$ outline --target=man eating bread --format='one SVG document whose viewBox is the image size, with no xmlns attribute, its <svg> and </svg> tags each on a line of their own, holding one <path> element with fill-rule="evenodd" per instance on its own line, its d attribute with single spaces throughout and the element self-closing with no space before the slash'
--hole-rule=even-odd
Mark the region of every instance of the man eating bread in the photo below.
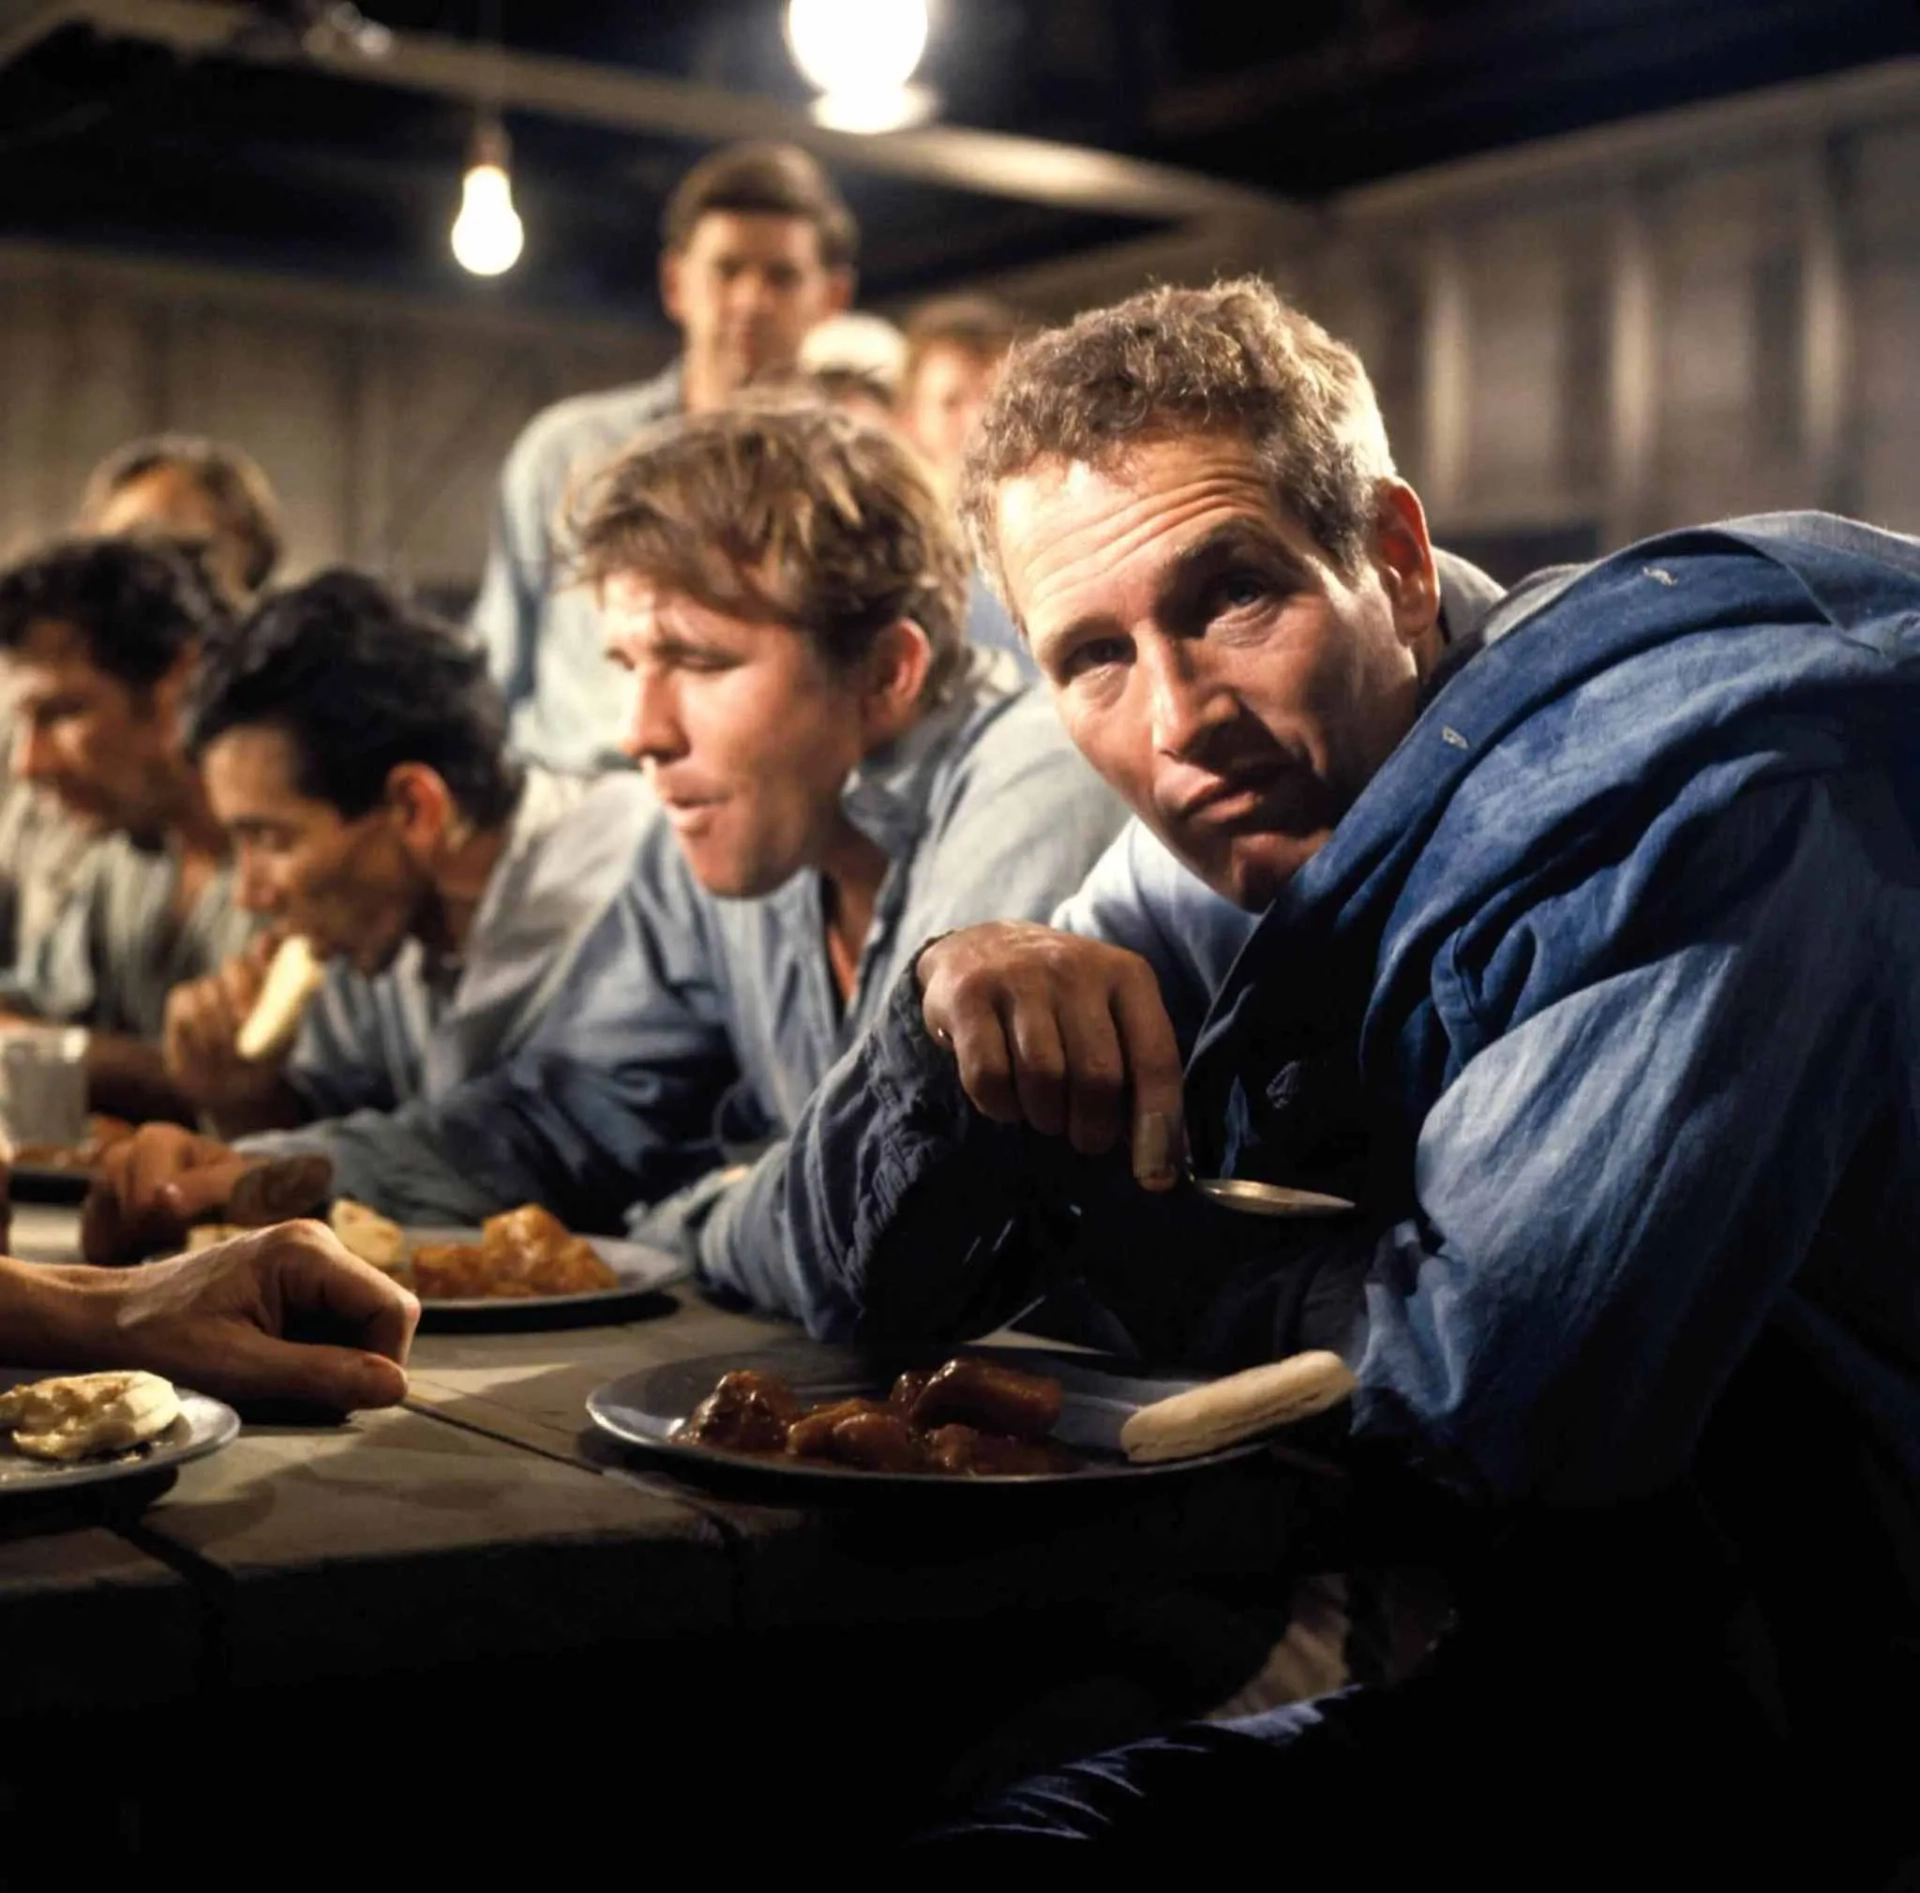
<svg viewBox="0 0 1920 1893">
<path fill-rule="evenodd" d="M 172 1083 L 226 1135 L 302 1125 L 439 1095 L 510 1057 L 536 1027 L 573 954 L 620 885 L 650 803 L 632 775 L 580 780 L 522 766 L 506 753 L 502 700 L 466 637 L 359 573 L 329 572 L 267 599 L 235 634 L 205 655 L 190 703 L 190 746 L 203 772 L 207 802 L 232 843 L 240 903 L 268 929 L 239 957 L 169 995 L 163 1045 Z"/>
<path fill-rule="evenodd" d="M 204 657 L 190 704 L 189 740 L 214 814 L 233 845 L 239 903 L 266 924 L 259 941 L 208 977 L 176 988 L 168 1002 L 163 1043 L 169 1075 L 215 1130 L 232 1136 L 392 1110 L 417 1099 L 436 1099 L 512 1057 L 533 1033 L 583 941 L 621 886 L 652 799 L 631 774 L 584 780 L 517 763 L 505 748 L 503 700 L 466 637 L 366 576 L 336 570 L 268 598 L 233 636 Z"/>
<path fill-rule="evenodd" d="M 1920 1662 L 1920 814 L 1920 543 L 1822 515 L 1779 515 L 1674 533 L 1499 597 L 1438 563 L 1357 358 L 1262 283 L 1150 292 L 1017 350 L 975 436 L 964 503 L 981 553 L 1025 631 L 1066 729 L 1139 818 L 1053 928 L 996 924 L 953 932 L 917 951 L 871 1032 L 811 1099 L 791 1137 L 790 1184 L 759 1237 L 818 1331 L 875 1345 L 976 1333 L 1048 1291 L 1069 1332 L 1244 1379 L 1161 1414 L 1129 1443 L 1157 1458 L 1350 1394 L 1316 1424 L 1351 1474 L 1329 1554 L 1440 1565 L 1458 1600 L 1455 1625 L 1409 1679 L 1144 1743 L 1028 1782 L 943 1837 L 985 1851 L 1079 1838 L 1127 1865 L 1264 1858 L 1279 1872 L 1389 1886 L 1724 1881 L 1877 1887 L 1910 1846 Z M 1345 1215 L 1272 1221 L 1220 1206 L 1196 1179 L 1309 1190 Z"/>
</svg>

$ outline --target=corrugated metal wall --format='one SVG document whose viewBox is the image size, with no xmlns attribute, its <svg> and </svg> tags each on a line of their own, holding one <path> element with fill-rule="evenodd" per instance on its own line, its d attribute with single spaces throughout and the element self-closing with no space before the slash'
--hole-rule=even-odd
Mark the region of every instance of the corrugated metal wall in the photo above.
<svg viewBox="0 0 1920 1893">
<path fill-rule="evenodd" d="M 12 554 L 69 524 L 87 473 L 99 456 L 131 436 L 167 428 L 235 440 L 260 459 L 285 505 L 289 577 L 341 559 L 361 564 L 433 594 L 456 598 L 474 582 L 482 555 L 494 472 L 521 424 L 550 399 L 648 374 L 668 355 L 670 339 L 654 332 L 522 322 L 213 271 L 113 261 L 79 253 L 0 244 L 0 551 Z"/>
</svg>

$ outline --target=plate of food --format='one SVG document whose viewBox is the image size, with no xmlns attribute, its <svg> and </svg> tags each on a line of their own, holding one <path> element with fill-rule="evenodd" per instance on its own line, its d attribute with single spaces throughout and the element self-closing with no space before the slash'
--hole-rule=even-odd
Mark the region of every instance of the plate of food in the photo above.
<svg viewBox="0 0 1920 1893">
<path fill-rule="evenodd" d="M 227 1445 L 239 1432 L 240 1418 L 231 1406 L 143 1371 L 125 1370 L 48 1377 L 43 1370 L 0 1367 L 0 1498 L 135 1477 L 184 1464 Z"/>
<path fill-rule="evenodd" d="M 639 1371 L 595 1390 L 587 1410 L 598 1428 L 681 1477 L 757 1486 L 766 1497 L 855 1499 L 860 1492 L 1041 1486 L 1093 1488 L 1124 1481 L 1182 1475 L 1266 1450 L 1258 1437 L 1211 1447 L 1201 1434 L 1159 1436 L 1149 1418 L 1164 1402 L 1197 1389 L 1195 1380 L 1128 1373 L 1099 1355 L 1069 1354 L 1036 1347 L 978 1345 L 916 1359 L 880 1360 L 850 1349 L 796 1342 L 755 1353 L 704 1357 Z M 1154 1454 L 1142 1457 L 1121 1442 L 1124 1428 L 1136 1444 L 1143 1414 Z"/>
<path fill-rule="evenodd" d="M 326 1218 L 349 1250 L 410 1287 L 422 1300 L 422 1328 L 567 1326 L 628 1318 L 638 1302 L 685 1275 L 684 1263 L 665 1251 L 623 1240 L 575 1235 L 546 1209 L 531 1203 L 490 1218 L 477 1228 L 400 1225 L 349 1197 L 334 1200 Z M 244 1232 L 241 1226 L 209 1223 L 190 1230 L 186 1247 L 190 1251 Z"/>
</svg>

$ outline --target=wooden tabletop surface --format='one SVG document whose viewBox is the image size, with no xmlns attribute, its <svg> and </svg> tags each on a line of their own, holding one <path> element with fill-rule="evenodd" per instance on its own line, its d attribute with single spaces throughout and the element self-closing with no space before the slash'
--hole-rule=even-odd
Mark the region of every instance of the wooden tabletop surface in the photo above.
<svg viewBox="0 0 1920 1893">
<path fill-rule="evenodd" d="M 1146 1481 L 1095 1506 L 852 1506 L 839 1511 L 744 1502 L 674 1480 L 592 1429 L 584 1404 L 596 1386 L 643 1367 L 692 1357 L 741 1355 L 798 1336 L 788 1324 L 717 1309 L 685 1284 L 647 1304 L 659 1312 L 617 1325 L 525 1332 L 423 1333 L 415 1344 L 407 1406 L 326 1424 L 249 1423 L 232 1445 L 165 1478 L 84 1489 L 62 1504 L 0 1500 L 0 1687 L 7 1708 L 166 1699 L 202 1690 L 427 1668 L 484 1650 L 505 1660 L 752 1629 L 944 1622 L 1124 1597 L 1210 1573 L 1279 1570 L 1298 1478 L 1264 1460 L 1183 1480 Z M 13 1249 L 33 1260 L 71 1258 L 78 1219 L 70 1209 L 16 1205 Z"/>
</svg>

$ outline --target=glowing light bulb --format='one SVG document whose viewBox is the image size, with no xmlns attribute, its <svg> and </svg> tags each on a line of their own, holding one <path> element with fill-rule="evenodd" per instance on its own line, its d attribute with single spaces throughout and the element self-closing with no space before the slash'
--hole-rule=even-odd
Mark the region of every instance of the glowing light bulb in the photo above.
<svg viewBox="0 0 1920 1893">
<path fill-rule="evenodd" d="M 927 0 L 789 0 L 786 36 L 800 71 L 822 92 L 859 92 L 903 87 L 924 54 L 929 28 Z"/>
<path fill-rule="evenodd" d="M 451 230 L 452 253 L 463 268 L 476 275 L 493 276 L 508 270 L 522 254 L 525 228 L 513 205 L 506 134 L 497 124 L 483 123 L 477 130 L 470 164 L 463 180 L 461 208 Z"/>
</svg>

